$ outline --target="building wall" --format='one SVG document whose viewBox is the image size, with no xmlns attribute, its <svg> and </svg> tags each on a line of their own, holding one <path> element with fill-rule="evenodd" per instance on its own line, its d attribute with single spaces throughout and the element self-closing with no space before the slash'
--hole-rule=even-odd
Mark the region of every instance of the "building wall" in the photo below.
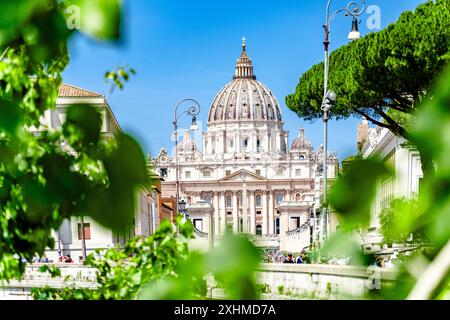
<svg viewBox="0 0 450 320">
<path fill-rule="evenodd" d="M 395 135 L 386 128 L 370 128 L 368 141 L 364 145 L 362 151 L 363 158 L 369 158 L 374 157 L 382 160 L 386 165 L 392 169 L 394 175 L 386 178 L 378 183 L 375 199 L 372 205 L 371 220 L 371 228 L 378 229 L 380 226 L 379 216 L 383 209 L 389 207 L 391 200 L 398 198 L 406 198 L 410 199 L 418 195 L 419 191 L 420 182 L 423 177 L 419 152 L 402 138 Z"/>
</svg>

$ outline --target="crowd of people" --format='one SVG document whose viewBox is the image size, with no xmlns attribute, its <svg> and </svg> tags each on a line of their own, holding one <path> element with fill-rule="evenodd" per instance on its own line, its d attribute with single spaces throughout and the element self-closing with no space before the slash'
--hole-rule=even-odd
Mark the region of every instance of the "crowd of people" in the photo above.
<svg viewBox="0 0 450 320">
<path fill-rule="evenodd" d="M 269 250 L 264 253 L 263 261 L 266 263 L 293 263 L 297 264 L 310 263 L 310 258 L 305 250 L 303 250 L 299 253 L 294 256 L 294 254 L 290 253 L 286 254 L 279 250 Z"/>
<path fill-rule="evenodd" d="M 31 262 L 34 263 L 52 263 L 53 261 L 48 259 L 45 255 L 41 257 L 36 256 L 33 258 Z M 60 255 L 57 262 L 60 263 L 74 263 L 74 260 L 72 259 L 70 254 L 66 255 Z M 29 262 L 25 259 L 21 259 L 24 263 L 28 263 Z M 81 264 L 82 260 L 83 261 L 81 256 L 79 259 Z"/>
</svg>

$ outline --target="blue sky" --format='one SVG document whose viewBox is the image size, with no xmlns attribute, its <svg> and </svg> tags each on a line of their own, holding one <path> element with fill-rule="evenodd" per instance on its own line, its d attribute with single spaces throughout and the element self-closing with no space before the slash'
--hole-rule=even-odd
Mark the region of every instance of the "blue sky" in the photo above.
<svg viewBox="0 0 450 320">
<path fill-rule="evenodd" d="M 281 104 L 285 128 L 290 132 L 289 143 L 296 137 L 299 128 L 303 127 L 316 148 L 323 142 L 322 123 L 320 119 L 312 123 L 303 121 L 285 106 L 285 96 L 293 92 L 301 74 L 323 59 L 323 29 L 326 0 L 229 0 L 225 1 L 181 0 L 129 0 L 125 2 L 125 12 L 123 40 L 120 44 L 99 43 L 84 36 L 75 36 L 70 43 L 71 63 L 63 74 L 64 82 L 108 95 L 109 88 L 103 79 L 104 72 L 118 65 L 127 65 L 137 70 L 137 75 L 132 78 L 123 91 L 115 91 L 108 100 L 122 128 L 136 137 L 146 153 L 156 154 L 161 147 L 172 148 L 171 137 L 174 105 L 182 98 L 194 98 L 200 103 L 202 108 L 199 118 L 206 131 L 206 118 L 211 103 L 215 95 L 233 76 L 235 60 L 240 56 L 242 36 L 247 37 L 247 52 L 253 61 L 257 78 L 272 90 Z M 337 150 L 340 160 L 356 152 L 356 129 L 359 119 L 330 121 L 330 150 Z M 381 28 L 397 20 L 402 11 L 414 8 L 424 0 L 367 0 L 368 5 L 377 5 L 381 10 Z M 331 40 L 332 50 L 345 44 L 352 20 L 344 16 L 339 16 L 333 22 Z M 361 19 L 361 33 L 373 32 L 367 28 L 368 15 L 364 14 Z M 346 4 L 344 0 L 334 0 L 333 8 L 337 9 Z M 179 126 L 188 128 L 190 119 L 184 117 Z"/>
</svg>

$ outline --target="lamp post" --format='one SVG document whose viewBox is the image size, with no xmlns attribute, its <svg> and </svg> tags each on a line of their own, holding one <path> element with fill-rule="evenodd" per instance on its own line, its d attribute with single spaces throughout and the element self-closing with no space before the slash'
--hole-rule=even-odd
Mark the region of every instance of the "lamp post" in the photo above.
<svg viewBox="0 0 450 320">
<path fill-rule="evenodd" d="M 175 205 L 176 213 L 178 213 L 179 205 L 179 175 L 178 152 L 178 121 L 181 116 L 185 114 L 192 117 L 192 124 L 190 128 L 193 131 L 198 129 L 196 118 L 200 111 L 200 104 L 196 100 L 188 98 L 189 99 L 184 99 L 178 102 L 175 107 L 174 117 L 173 126 L 174 124 L 175 146 L 175 159 L 176 181 L 176 201 Z M 194 105 L 190 107 L 186 110 L 178 114 L 178 110 L 179 106 L 186 102 L 190 102 L 194 104 Z"/>
<path fill-rule="evenodd" d="M 326 12 L 326 22 L 324 26 L 325 33 L 324 46 L 324 97 L 322 105 L 324 129 L 323 177 L 324 181 L 323 186 L 323 198 L 322 219 L 323 223 L 322 232 L 322 242 L 327 238 L 329 221 L 328 214 L 327 186 L 328 142 L 328 122 L 331 108 L 334 104 L 336 100 L 336 94 L 332 91 L 328 91 L 329 65 L 330 26 L 332 21 L 339 13 L 343 13 L 347 16 L 353 17 L 352 24 L 352 29 L 348 36 L 349 41 L 354 41 L 360 39 L 361 35 L 358 29 L 358 17 L 364 13 L 366 9 L 366 1 L 360 1 L 362 5 L 355 1 L 349 2 L 346 7 L 337 10 L 330 14 L 330 9 L 332 0 L 328 0 Z"/>
</svg>

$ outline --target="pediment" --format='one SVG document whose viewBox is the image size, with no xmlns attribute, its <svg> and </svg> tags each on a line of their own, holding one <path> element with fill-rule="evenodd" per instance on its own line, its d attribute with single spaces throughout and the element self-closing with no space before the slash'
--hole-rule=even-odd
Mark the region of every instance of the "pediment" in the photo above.
<svg viewBox="0 0 450 320">
<path fill-rule="evenodd" d="M 242 182 L 243 180 L 242 176 L 243 174 L 245 178 L 244 178 L 246 182 L 260 181 L 264 181 L 267 180 L 263 177 L 247 170 L 243 169 L 242 169 L 238 171 L 237 171 L 232 174 L 221 179 L 218 181 L 225 182 Z"/>
</svg>

